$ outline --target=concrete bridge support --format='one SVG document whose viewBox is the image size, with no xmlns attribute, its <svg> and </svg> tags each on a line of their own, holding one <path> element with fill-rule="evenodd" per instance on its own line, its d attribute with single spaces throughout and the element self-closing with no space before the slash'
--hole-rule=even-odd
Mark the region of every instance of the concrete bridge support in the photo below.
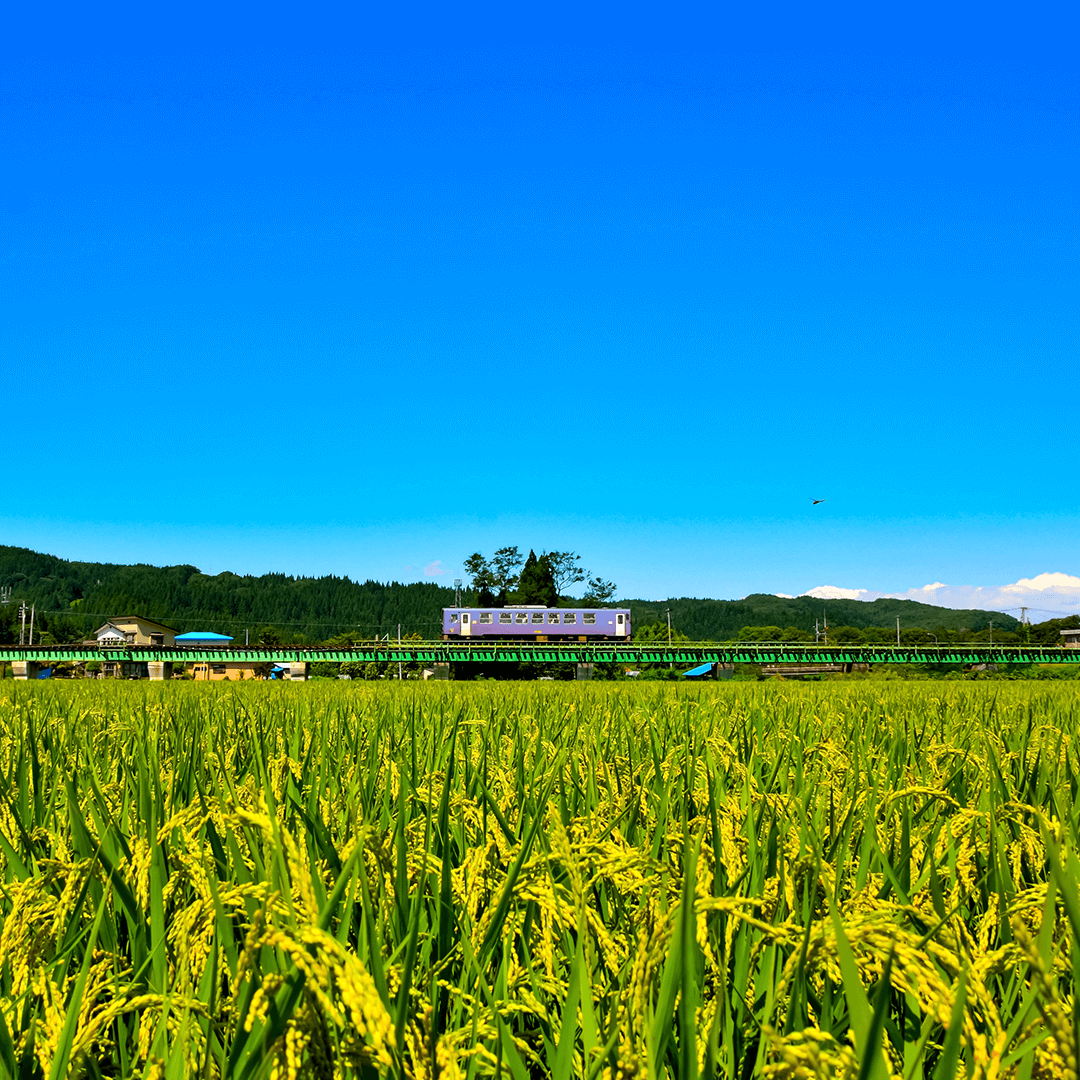
<svg viewBox="0 0 1080 1080">
<path fill-rule="evenodd" d="M 172 675 L 173 664 L 171 662 L 151 661 L 147 663 L 149 678 L 152 681 L 161 681 L 170 679 Z"/>
<path fill-rule="evenodd" d="M 289 663 L 289 677 L 290 681 L 306 681 L 308 676 L 308 662 L 298 662 L 294 661 Z"/>
<path fill-rule="evenodd" d="M 576 679 L 580 681 L 586 681 L 593 679 L 594 670 L 594 666 L 592 662 L 577 663 Z"/>
<path fill-rule="evenodd" d="M 30 661 L 12 661 L 12 666 L 13 678 L 17 680 L 25 680 L 36 679 L 38 675 L 40 666 L 38 662 Z"/>
</svg>

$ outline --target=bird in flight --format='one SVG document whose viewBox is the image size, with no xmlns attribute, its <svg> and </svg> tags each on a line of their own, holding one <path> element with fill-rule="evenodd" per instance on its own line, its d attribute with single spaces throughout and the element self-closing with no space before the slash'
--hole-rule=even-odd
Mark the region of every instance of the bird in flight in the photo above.
<svg viewBox="0 0 1080 1080">
<path fill-rule="evenodd" d="M 813 499 L 812 501 L 812 505 L 816 505 L 825 501 L 824 499 Z"/>
</svg>

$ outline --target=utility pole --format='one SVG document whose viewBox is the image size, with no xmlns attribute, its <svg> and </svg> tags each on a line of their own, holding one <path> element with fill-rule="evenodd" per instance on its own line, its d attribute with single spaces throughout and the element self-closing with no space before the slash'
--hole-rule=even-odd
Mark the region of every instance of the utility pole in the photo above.
<svg viewBox="0 0 1080 1080">
<path fill-rule="evenodd" d="M 900 638 L 900 621 L 899 617 L 896 618 L 897 632 L 897 645 L 899 648 L 901 639 Z"/>
<path fill-rule="evenodd" d="M 19 643 L 20 647 L 23 647 L 25 643 L 25 624 L 26 620 L 25 601 L 20 601 L 20 616 L 21 620 L 20 627 L 20 638 Z"/>
<path fill-rule="evenodd" d="M 36 605 L 32 605 L 31 612 L 31 619 L 29 637 L 29 646 L 33 646 L 33 638 L 34 616 Z"/>
<path fill-rule="evenodd" d="M 989 643 L 992 647 L 993 641 L 993 623 L 992 618 L 989 622 Z"/>
<path fill-rule="evenodd" d="M 245 628 L 245 647 L 249 647 L 249 628 Z"/>
<path fill-rule="evenodd" d="M 456 577 L 454 581 L 455 599 L 454 606 L 460 608 L 461 606 L 461 591 L 462 579 Z"/>
<path fill-rule="evenodd" d="M 1025 606 L 1022 606 L 1020 610 L 1021 610 L 1021 624 L 1027 624 L 1026 611 L 1029 609 Z"/>
<path fill-rule="evenodd" d="M 402 664 L 399 658 L 398 669 L 398 678 L 400 682 L 402 679 Z M 398 627 L 398 646 L 400 651 L 401 641 L 401 625 L 399 622 Z"/>
<path fill-rule="evenodd" d="M 820 644 L 820 620 L 815 619 L 815 644 Z"/>
</svg>

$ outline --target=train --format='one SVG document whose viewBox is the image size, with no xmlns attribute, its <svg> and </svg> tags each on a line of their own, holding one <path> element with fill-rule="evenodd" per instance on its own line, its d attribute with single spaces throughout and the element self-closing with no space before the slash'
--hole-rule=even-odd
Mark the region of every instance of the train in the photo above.
<svg viewBox="0 0 1080 1080">
<path fill-rule="evenodd" d="M 631 613 L 629 609 L 583 608 L 549 608 L 541 606 L 510 606 L 502 608 L 456 607 L 443 609 L 443 640 L 474 639 L 482 638 L 521 641 L 588 641 L 607 640 L 628 642 L 632 640 Z"/>
</svg>

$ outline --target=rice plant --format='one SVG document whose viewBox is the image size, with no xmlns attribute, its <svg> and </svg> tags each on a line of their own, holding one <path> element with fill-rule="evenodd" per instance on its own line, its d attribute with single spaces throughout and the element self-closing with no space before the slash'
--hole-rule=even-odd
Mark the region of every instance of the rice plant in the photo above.
<svg viewBox="0 0 1080 1080">
<path fill-rule="evenodd" d="M 898 1077 L 1076 1077 L 1080 926 L 1076 693 L 1068 684 L 582 685 L 109 685 L 7 685 L 0 698 L 0 1073 L 14 1077 L 554 1077 Z"/>
</svg>

